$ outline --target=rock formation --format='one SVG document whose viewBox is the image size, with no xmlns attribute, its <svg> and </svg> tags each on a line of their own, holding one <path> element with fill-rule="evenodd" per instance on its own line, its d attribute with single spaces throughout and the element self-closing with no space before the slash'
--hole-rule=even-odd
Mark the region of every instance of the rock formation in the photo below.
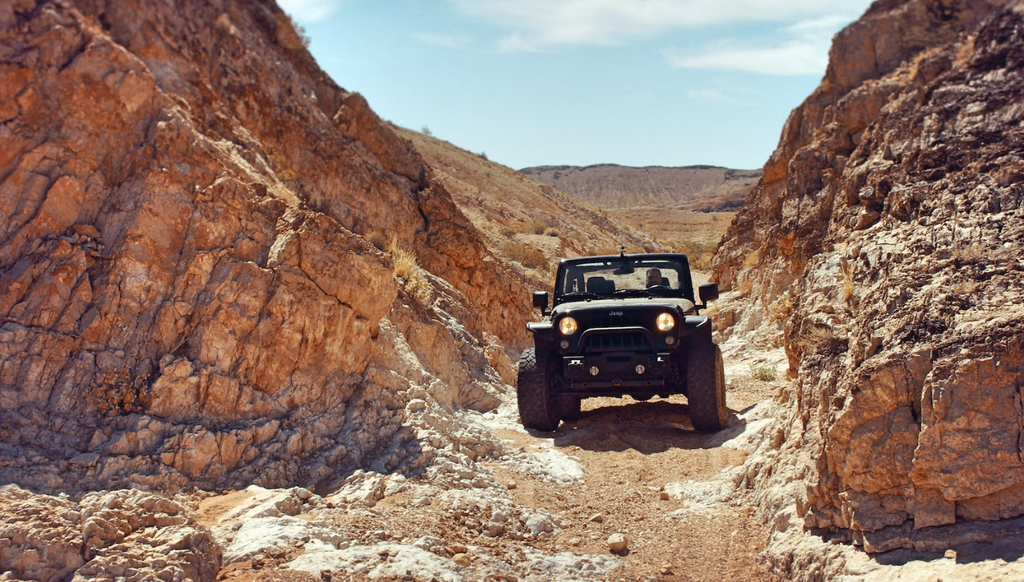
<svg viewBox="0 0 1024 582">
<path fill-rule="evenodd" d="M 356 467 L 414 470 L 427 461 L 417 429 L 404 425 L 405 407 L 414 392 L 448 407 L 492 408 L 510 363 L 504 349 L 523 345 L 529 296 L 518 278 L 487 251 L 481 238 L 409 144 L 383 125 L 361 96 L 338 88 L 312 61 L 286 15 L 271 1 L 18 0 L 0 4 L 0 480 L 44 492 L 132 486 L 143 488 L 326 485 Z M 393 239 L 392 254 L 379 251 L 367 239 L 383 232 Z"/>
<path fill-rule="evenodd" d="M 736 313 L 737 327 L 750 330 L 782 320 L 792 385 L 779 397 L 780 416 L 761 450 L 748 463 L 747 481 L 780 531 L 797 524 L 878 553 L 897 548 L 932 550 L 1017 532 L 1014 518 L 1024 514 L 1024 411 L 1020 389 L 1024 381 L 1022 296 L 1024 160 L 1021 156 L 1024 114 L 1024 3 L 980 0 L 876 1 L 862 19 L 836 35 L 827 74 L 818 90 L 791 115 L 762 179 L 735 220 L 715 261 L 715 277 L 723 287 L 748 296 L 747 306 Z"/>
</svg>

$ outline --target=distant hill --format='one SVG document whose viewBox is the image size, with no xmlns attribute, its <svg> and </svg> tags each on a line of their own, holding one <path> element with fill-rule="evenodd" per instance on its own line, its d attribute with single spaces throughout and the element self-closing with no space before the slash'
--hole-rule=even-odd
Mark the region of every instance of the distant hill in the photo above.
<svg viewBox="0 0 1024 582">
<path fill-rule="evenodd" d="M 713 254 L 734 216 L 762 175 L 761 170 L 738 170 L 706 165 L 679 167 L 648 166 L 644 167 L 631 167 L 612 164 L 601 164 L 589 166 L 539 166 L 521 169 L 521 173 L 566 193 L 576 200 L 601 209 L 610 217 L 645 232 L 665 244 L 668 249 L 688 254 L 693 265 L 700 269 L 708 269 Z"/>
<path fill-rule="evenodd" d="M 625 245 L 630 253 L 664 249 L 665 245 L 629 226 L 629 222 L 608 215 L 579 200 L 535 179 L 440 139 L 397 126 L 391 126 L 394 131 L 411 142 L 416 150 L 432 168 L 434 175 L 452 195 L 454 202 L 480 232 L 489 250 L 496 255 L 524 267 L 522 274 L 538 287 L 549 282 L 560 258 L 593 254 L 616 253 L 618 245 Z"/>
<path fill-rule="evenodd" d="M 589 166 L 542 166 L 523 168 L 521 172 L 601 209 L 657 207 L 707 212 L 736 211 L 742 204 L 744 199 L 761 177 L 761 170 L 740 170 L 704 165 L 677 167 L 650 166 L 644 167 L 632 167 L 613 164 L 600 164 Z"/>
</svg>

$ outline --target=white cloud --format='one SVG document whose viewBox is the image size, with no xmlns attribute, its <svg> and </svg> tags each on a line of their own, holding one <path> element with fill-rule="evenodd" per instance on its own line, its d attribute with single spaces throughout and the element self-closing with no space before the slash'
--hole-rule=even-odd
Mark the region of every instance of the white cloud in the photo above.
<svg viewBox="0 0 1024 582">
<path fill-rule="evenodd" d="M 463 35 L 451 35 L 428 33 L 418 33 L 413 36 L 422 43 L 427 45 L 432 46 L 450 49 L 460 49 L 466 47 L 471 41 L 470 37 Z"/>
<path fill-rule="evenodd" d="M 823 74 L 827 65 L 827 48 L 804 43 L 789 43 L 781 46 L 766 48 L 744 48 L 725 49 L 692 56 L 682 55 L 670 56 L 669 61 L 672 66 L 684 68 L 739 71 L 786 76 Z"/>
<path fill-rule="evenodd" d="M 299 22 L 315 22 L 323 20 L 327 18 L 339 7 L 343 0 L 278 0 L 278 3 L 282 10 L 289 14 Z"/>
<path fill-rule="evenodd" d="M 724 0 L 712 2 L 705 0 L 449 0 L 459 11 L 511 31 L 499 44 L 507 50 L 539 50 L 552 45 L 605 45 L 622 43 L 633 39 L 657 36 L 674 30 L 753 22 L 789 24 L 836 16 L 847 22 L 857 18 L 871 0 Z"/>
<path fill-rule="evenodd" d="M 807 75 L 822 75 L 827 67 L 828 51 L 833 34 L 847 22 L 846 18 L 831 16 L 798 22 L 780 31 L 776 41 L 758 45 L 734 39 L 720 40 L 713 46 L 694 54 L 680 53 L 676 51 L 669 51 L 666 56 L 671 66 L 682 68 L 740 71 L 784 76 Z"/>
</svg>

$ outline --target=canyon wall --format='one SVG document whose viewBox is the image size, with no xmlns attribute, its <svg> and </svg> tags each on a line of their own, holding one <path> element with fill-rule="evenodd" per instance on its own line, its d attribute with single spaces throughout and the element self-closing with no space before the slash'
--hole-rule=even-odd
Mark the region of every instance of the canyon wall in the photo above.
<svg viewBox="0 0 1024 582">
<path fill-rule="evenodd" d="M 876 1 L 863 17 L 835 37 L 828 71 L 819 89 L 790 116 L 762 179 L 735 220 L 715 261 L 715 276 L 722 286 L 748 296 L 748 304 L 734 318 L 748 330 L 782 321 L 792 383 L 778 398 L 779 414 L 772 437 L 748 467 L 747 482 L 783 530 L 788 521 L 880 552 L 897 548 L 942 549 L 952 543 L 986 538 L 967 524 L 1024 516 L 1024 411 L 1022 407 L 1024 298 L 1022 198 L 1024 191 L 1024 68 L 1024 3 L 981 0 Z"/>
<path fill-rule="evenodd" d="M 444 407 L 488 409 L 513 375 L 509 352 L 525 344 L 528 294 L 513 272 L 487 252 L 480 236 L 409 144 L 383 125 L 360 95 L 343 91 L 317 67 L 288 18 L 272 1 L 194 0 L 179 1 L 17 0 L 0 4 L 0 480 L 46 492 L 131 486 L 146 488 L 312 485 L 327 484 L 356 467 L 414 470 L 426 463 L 423 443 L 404 421 L 407 401 L 419 396 Z"/>
</svg>

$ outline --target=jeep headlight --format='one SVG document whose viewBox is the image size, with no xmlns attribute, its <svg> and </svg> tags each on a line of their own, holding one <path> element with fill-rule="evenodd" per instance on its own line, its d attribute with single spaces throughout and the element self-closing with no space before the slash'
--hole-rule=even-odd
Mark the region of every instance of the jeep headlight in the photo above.
<svg viewBox="0 0 1024 582">
<path fill-rule="evenodd" d="M 656 326 L 659 331 L 663 333 L 671 331 L 676 325 L 674 317 L 669 313 L 660 313 L 656 319 Z"/>
<path fill-rule="evenodd" d="M 578 323 L 573 317 L 569 316 L 560 319 L 558 326 L 560 333 L 564 336 L 572 336 L 578 329 Z"/>
</svg>

